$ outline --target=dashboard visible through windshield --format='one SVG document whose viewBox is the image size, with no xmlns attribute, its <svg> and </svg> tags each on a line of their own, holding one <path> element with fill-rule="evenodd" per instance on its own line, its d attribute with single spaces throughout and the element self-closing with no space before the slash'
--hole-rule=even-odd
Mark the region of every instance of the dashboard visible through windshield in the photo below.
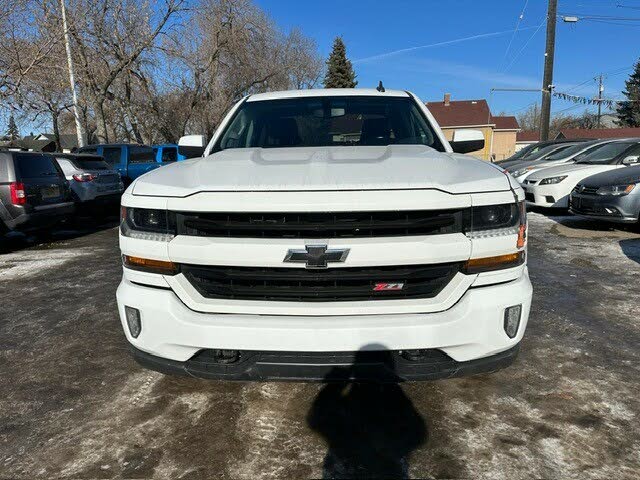
<svg viewBox="0 0 640 480">
<path fill-rule="evenodd" d="M 421 145 L 429 146 L 444 152 L 443 146 L 428 121 L 411 98 L 399 97 L 372 97 L 336 96 L 332 97 L 312 97 L 246 102 L 241 105 L 217 142 L 214 151 L 235 148 L 327 147 L 354 146 Z"/>
</svg>

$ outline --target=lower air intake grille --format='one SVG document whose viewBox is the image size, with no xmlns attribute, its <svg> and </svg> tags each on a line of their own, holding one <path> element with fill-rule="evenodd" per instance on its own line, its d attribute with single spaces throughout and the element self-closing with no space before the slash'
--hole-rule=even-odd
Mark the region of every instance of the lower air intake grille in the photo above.
<svg viewBox="0 0 640 480">
<path fill-rule="evenodd" d="M 198 292 L 204 297 L 245 300 L 294 301 L 319 302 L 394 299 L 431 298 L 439 294 L 461 268 L 462 264 L 457 262 L 444 264 L 358 268 L 337 268 L 322 270 L 308 270 L 301 268 L 262 268 L 182 265 L 181 271 Z"/>
</svg>

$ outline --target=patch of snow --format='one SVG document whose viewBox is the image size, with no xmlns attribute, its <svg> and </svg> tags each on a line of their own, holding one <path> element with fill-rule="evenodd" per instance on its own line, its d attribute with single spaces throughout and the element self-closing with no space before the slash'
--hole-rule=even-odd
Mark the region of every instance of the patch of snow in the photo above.
<svg viewBox="0 0 640 480">
<path fill-rule="evenodd" d="M 58 267 L 71 260 L 79 257 L 92 254 L 91 249 L 84 248 L 73 250 L 25 250 L 5 255 L 0 256 L 0 280 L 9 280 L 28 277 L 39 274 L 49 269 Z"/>
</svg>

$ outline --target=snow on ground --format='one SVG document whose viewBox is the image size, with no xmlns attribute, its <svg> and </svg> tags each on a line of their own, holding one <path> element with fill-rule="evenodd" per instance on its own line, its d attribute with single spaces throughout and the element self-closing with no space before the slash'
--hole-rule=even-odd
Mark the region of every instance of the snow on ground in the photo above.
<svg viewBox="0 0 640 480">
<path fill-rule="evenodd" d="M 74 250 L 61 250 L 57 249 L 47 250 L 21 250 L 10 254 L 0 255 L 0 280 L 4 281 L 9 280 L 37 275 L 49 269 L 59 267 L 71 260 L 82 256 L 91 255 L 91 251 L 88 247 Z"/>
</svg>

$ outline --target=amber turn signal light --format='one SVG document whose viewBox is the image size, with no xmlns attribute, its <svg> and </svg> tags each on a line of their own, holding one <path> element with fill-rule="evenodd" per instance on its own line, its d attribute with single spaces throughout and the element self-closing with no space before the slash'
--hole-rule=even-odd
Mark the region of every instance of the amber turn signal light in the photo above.
<svg viewBox="0 0 640 480">
<path fill-rule="evenodd" d="M 521 224 L 518 229 L 517 248 L 522 248 L 525 246 L 526 242 L 526 224 Z"/>
<path fill-rule="evenodd" d="M 515 253 L 491 257 L 480 258 L 476 259 L 471 259 L 464 263 L 464 273 L 473 274 L 516 267 L 524 263 L 525 255 L 524 251 Z"/>
<path fill-rule="evenodd" d="M 130 269 L 151 273 L 154 273 L 168 275 L 174 275 L 179 272 L 178 265 L 174 264 L 173 262 L 149 259 L 124 255 L 123 256 L 123 262 L 124 266 Z"/>
</svg>

